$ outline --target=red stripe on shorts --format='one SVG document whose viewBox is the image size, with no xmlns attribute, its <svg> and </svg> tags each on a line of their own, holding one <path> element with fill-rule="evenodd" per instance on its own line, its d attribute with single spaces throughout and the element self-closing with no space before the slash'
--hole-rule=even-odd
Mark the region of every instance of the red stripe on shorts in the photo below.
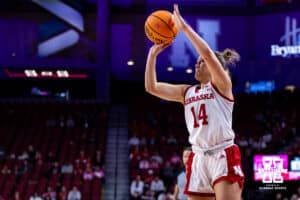
<svg viewBox="0 0 300 200">
<path fill-rule="evenodd" d="M 195 154 L 192 152 L 189 156 L 186 166 L 186 179 L 187 179 L 184 192 L 186 194 L 188 194 L 189 191 L 188 190 L 190 182 L 191 172 L 192 174 L 191 170 L 193 158 Z"/>
<path fill-rule="evenodd" d="M 226 180 L 233 183 L 237 181 L 239 185 L 242 189 L 243 187 L 245 177 L 241 167 L 241 157 L 239 148 L 236 144 L 232 146 L 225 149 L 226 154 L 227 162 L 228 173 L 227 176 L 222 176 L 217 179 L 213 182 L 213 188 L 214 186 L 214 185 L 221 181 Z M 239 175 L 236 171 L 235 167 L 241 170 L 243 176 Z"/>
</svg>

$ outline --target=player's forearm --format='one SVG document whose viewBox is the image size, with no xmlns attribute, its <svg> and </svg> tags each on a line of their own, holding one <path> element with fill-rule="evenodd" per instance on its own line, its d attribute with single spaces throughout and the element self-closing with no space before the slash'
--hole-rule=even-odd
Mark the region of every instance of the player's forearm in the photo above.
<svg viewBox="0 0 300 200">
<path fill-rule="evenodd" d="M 151 93 L 155 88 L 157 83 L 156 68 L 156 56 L 150 53 L 148 56 L 146 65 L 145 76 L 145 88 L 147 92 Z"/>
</svg>

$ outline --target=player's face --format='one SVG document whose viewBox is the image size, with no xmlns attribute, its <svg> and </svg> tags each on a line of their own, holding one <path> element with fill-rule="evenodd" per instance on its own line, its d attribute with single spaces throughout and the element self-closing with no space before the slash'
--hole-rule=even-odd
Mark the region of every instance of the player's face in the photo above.
<svg viewBox="0 0 300 200">
<path fill-rule="evenodd" d="M 194 75 L 196 80 L 201 82 L 203 81 L 207 81 L 208 78 L 209 80 L 210 74 L 206 65 L 206 64 L 203 59 L 199 56 L 195 65 L 195 75 Z"/>
</svg>

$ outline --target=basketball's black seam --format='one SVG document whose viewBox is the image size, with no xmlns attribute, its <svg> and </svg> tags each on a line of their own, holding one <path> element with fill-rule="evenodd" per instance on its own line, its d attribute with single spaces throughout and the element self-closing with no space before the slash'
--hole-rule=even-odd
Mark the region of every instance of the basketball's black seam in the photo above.
<svg viewBox="0 0 300 200">
<path fill-rule="evenodd" d="M 165 24 L 166 24 L 166 26 L 170 29 L 173 34 L 173 37 L 175 37 L 175 34 L 172 29 L 169 25 L 168 23 L 167 23 L 158 16 L 152 14 L 151 16 L 153 16 L 160 20 L 161 21 Z"/>
<path fill-rule="evenodd" d="M 147 21 L 146 26 L 147 26 L 154 32 L 159 35 L 165 38 L 174 38 L 172 37 L 165 36 L 158 32 L 150 26 L 150 25 Z"/>
</svg>

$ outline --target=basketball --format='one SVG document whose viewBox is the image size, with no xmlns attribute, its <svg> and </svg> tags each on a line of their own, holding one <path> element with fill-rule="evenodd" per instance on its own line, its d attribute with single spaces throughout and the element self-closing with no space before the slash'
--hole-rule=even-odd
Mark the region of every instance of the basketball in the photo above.
<svg viewBox="0 0 300 200">
<path fill-rule="evenodd" d="M 172 14 L 171 12 L 164 10 L 159 10 L 150 14 L 147 18 L 145 22 L 145 27 L 144 25 L 145 33 L 146 35 L 149 40 L 156 44 L 159 44 L 167 42 L 171 42 L 176 36 L 178 32 L 178 31 L 173 21 Z"/>
</svg>

